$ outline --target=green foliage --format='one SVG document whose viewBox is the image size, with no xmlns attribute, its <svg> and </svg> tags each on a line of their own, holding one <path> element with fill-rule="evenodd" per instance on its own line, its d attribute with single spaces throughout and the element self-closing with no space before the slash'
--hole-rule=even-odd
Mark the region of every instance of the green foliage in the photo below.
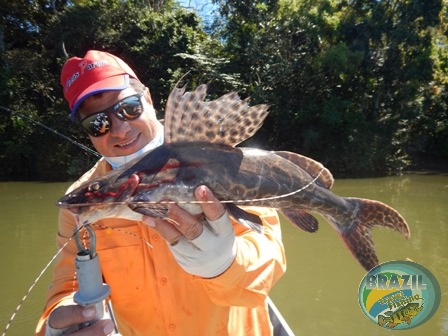
<svg viewBox="0 0 448 336">
<path fill-rule="evenodd" d="M 426 151 L 430 148 L 439 155 L 446 158 L 440 151 L 445 147 L 441 138 L 435 143 L 435 134 L 446 134 L 442 112 L 444 101 L 444 89 L 440 97 L 424 94 L 434 81 L 434 76 L 442 74 L 435 61 L 446 60 L 446 43 L 434 54 L 435 38 L 445 34 L 443 27 L 446 11 L 441 0 L 433 0 L 425 4 L 413 1 L 378 1 L 360 0 L 348 3 L 343 1 L 298 1 L 261 1 L 265 6 L 244 2 L 216 1 L 227 20 L 223 29 L 233 66 L 242 69 L 243 79 L 251 84 L 248 88 L 256 100 L 274 103 L 261 135 L 268 137 L 267 145 L 273 149 L 285 149 L 297 151 L 323 162 L 338 176 L 366 176 L 406 169 L 415 152 Z M 434 136 L 422 131 L 423 124 Z M 435 111 L 428 116 L 428 105 Z M 445 84 L 435 83 L 438 88 L 445 88 Z"/>
<path fill-rule="evenodd" d="M 196 13 L 184 10 L 172 0 L 132 1 L 113 0 L 37 1 L 14 0 L 2 5 L 0 32 L 0 107 L 0 129 L 1 147 L 0 151 L 1 179 L 65 179 L 78 176 L 94 163 L 95 158 L 66 141 L 7 109 L 26 115 L 87 146 L 89 141 L 76 124 L 71 123 L 59 83 L 60 70 L 67 57 L 82 56 L 90 49 L 106 50 L 125 59 L 151 91 L 156 108 L 162 117 L 166 99 L 173 86 L 185 75 L 190 88 L 204 82 L 211 82 L 210 97 L 237 89 L 242 96 L 251 96 L 251 103 L 269 103 L 271 111 L 262 129 L 246 144 L 276 150 L 291 150 L 314 158 L 324 163 L 337 176 L 370 176 L 405 169 L 423 155 L 448 160 L 448 74 L 446 4 L 443 0 L 416 1 L 267 0 L 210 0 L 218 6 L 219 15 L 210 27 L 205 28 Z"/>
<path fill-rule="evenodd" d="M 123 58 L 132 66 L 142 81 L 150 87 L 156 108 L 162 110 L 164 102 L 175 82 L 193 66 L 193 61 L 177 56 L 181 53 L 195 54 L 209 37 L 203 31 L 197 16 L 176 6 L 170 1 L 154 1 L 150 8 L 147 1 L 84 1 L 63 3 L 59 8 L 50 8 L 51 2 L 13 3 L 15 17 L 5 13 L 3 18 L 7 28 L 2 42 L 5 47 L 1 55 L 2 72 L 0 79 L 0 94 L 2 106 L 30 117 L 34 120 L 50 127 L 82 144 L 89 146 L 88 138 L 69 119 L 68 107 L 63 100 L 59 79 L 60 70 L 67 57 L 82 56 L 90 49 L 106 50 Z M 79 176 L 93 162 L 82 150 L 36 125 L 2 109 L 0 123 L 2 147 L 0 151 L 0 163 L 3 168 L 0 179 L 65 179 L 71 176 Z M 44 15 L 37 9 L 48 8 Z"/>
</svg>

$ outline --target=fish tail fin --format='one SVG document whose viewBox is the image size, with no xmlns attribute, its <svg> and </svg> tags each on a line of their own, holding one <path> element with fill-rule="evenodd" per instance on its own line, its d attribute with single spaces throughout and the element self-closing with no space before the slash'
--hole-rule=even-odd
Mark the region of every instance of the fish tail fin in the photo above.
<svg viewBox="0 0 448 336">
<path fill-rule="evenodd" d="M 355 209 L 355 214 L 348 226 L 335 223 L 334 219 L 331 219 L 338 229 L 342 239 L 348 248 L 361 265 L 368 271 L 378 264 L 378 259 L 375 251 L 374 244 L 371 234 L 371 229 L 375 226 L 386 227 L 398 232 L 408 238 L 410 237 L 410 231 L 408 225 L 402 216 L 395 210 L 389 206 L 378 201 L 356 198 L 345 198 L 345 200 L 353 205 Z"/>
</svg>

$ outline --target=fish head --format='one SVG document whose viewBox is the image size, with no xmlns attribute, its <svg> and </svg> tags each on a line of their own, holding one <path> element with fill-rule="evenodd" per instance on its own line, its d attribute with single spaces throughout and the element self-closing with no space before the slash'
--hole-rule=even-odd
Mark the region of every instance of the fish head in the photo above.
<svg viewBox="0 0 448 336">
<path fill-rule="evenodd" d="M 77 219 L 79 225 L 91 224 L 101 219 L 110 217 L 137 220 L 142 218 L 142 215 L 134 212 L 128 207 L 126 201 L 129 200 L 139 185 L 140 179 L 139 174 L 132 174 L 128 177 L 117 176 L 117 174 L 107 174 L 102 177 L 96 179 L 85 183 L 67 194 L 57 201 L 56 206 L 69 210 Z"/>
<path fill-rule="evenodd" d="M 163 145 L 146 154 L 127 163 L 91 181 L 85 183 L 68 193 L 57 202 L 57 206 L 68 210 L 78 217 L 81 223 L 90 224 L 99 219 L 106 218 L 121 218 L 133 220 L 141 220 L 143 214 L 153 217 L 165 217 L 167 212 L 167 201 L 172 202 L 194 200 L 194 186 L 198 184 L 197 179 L 201 174 L 197 168 L 202 164 L 196 162 L 190 163 L 180 162 L 178 156 L 188 144 L 181 144 L 177 146 L 171 146 Z M 181 183 L 187 179 L 189 183 Z M 201 147 L 191 146 L 196 149 Z"/>
<path fill-rule="evenodd" d="M 421 306 L 420 307 L 418 303 L 409 303 L 406 310 L 406 315 L 410 316 L 412 318 L 416 316 L 423 308 L 423 305 Z"/>
</svg>

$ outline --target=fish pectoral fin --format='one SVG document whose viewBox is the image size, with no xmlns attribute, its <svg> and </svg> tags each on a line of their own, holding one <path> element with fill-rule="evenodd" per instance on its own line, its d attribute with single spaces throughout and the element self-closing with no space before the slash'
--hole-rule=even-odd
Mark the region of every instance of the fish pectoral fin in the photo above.
<svg viewBox="0 0 448 336">
<path fill-rule="evenodd" d="M 167 213 L 167 209 L 166 206 L 161 205 L 161 206 L 154 205 L 154 204 L 150 206 L 143 206 L 139 204 L 128 203 L 128 207 L 133 211 L 140 214 L 155 218 L 161 218 L 166 217 Z"/>
<path fill-rule="evenodd" d="M 231 216 L 241 224 L 246 227 L 257 232 L 258 233 L 263 234 L 263 224 L 259 216 L 255 215 L 244 210 L 234 204 L 230 203 L 226 205 L 228 211 Z"/>
<path fill-rule="evenodd" d="M 297 226 L 303 230 L 307 232 L 313 233 L 318 230 L 318 220 L 314 216 L 307 212 L 302 210 L 279 209 L 279 213 L 280 212 L 293 224 Z"/>
</svg>

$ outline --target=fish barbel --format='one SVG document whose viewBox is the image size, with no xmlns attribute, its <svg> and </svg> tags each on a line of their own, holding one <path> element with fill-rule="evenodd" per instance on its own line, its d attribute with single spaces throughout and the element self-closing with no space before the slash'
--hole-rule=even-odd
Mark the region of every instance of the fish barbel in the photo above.
<svg viewBox="0 0 448 336">
<path fill-rule="evenodd" d="M 378 261 L 370 231 L 373 226 L 389 227 L 409 238 L 410 232 L 407 223 L 397 211 L 385 204 L 372 200 L 339 196 L 330 191 L 334 181 L 330 172 L 320 163 L 302 155 L 291 152 L 262 150 L 235 146 L 250 137 L 258 130 L 267 114 L 267 104 L 249 106 L 247 100 L 241 100 L 234 91 L 213 101 L 204 101 L 206 94 L 206 86 L 202 85 L 192 92 L 185 92 L 185 88 L 175 88 L 169 96 L 165 113 L 165 127 L 164 144 L 150 152 L 98 178 L 83 184 L 60 199 L 56 204 L 73 212 L 82 225 L 91 224 L 105 217 L 118 217 L 132 219 L 141 219 L 143 215 L 166 218 L 167 202 L 174 202 L 194 214 L 200 213 L 201 209 L 194 198 L 194 191 L 198 185 L 206 185 L 226 207 L 230 215 L 240 223 L 259 232 L 263 231 L 260 218 L 239 207 L 245 205 L 275 208 L 285 216 L 291 223 L 308 232 L 316 232 L 319 223 L 312 213 L 320 214 L 338 233 L 350 251 L 367 271 L 377 265 Z"/>
</svg>

